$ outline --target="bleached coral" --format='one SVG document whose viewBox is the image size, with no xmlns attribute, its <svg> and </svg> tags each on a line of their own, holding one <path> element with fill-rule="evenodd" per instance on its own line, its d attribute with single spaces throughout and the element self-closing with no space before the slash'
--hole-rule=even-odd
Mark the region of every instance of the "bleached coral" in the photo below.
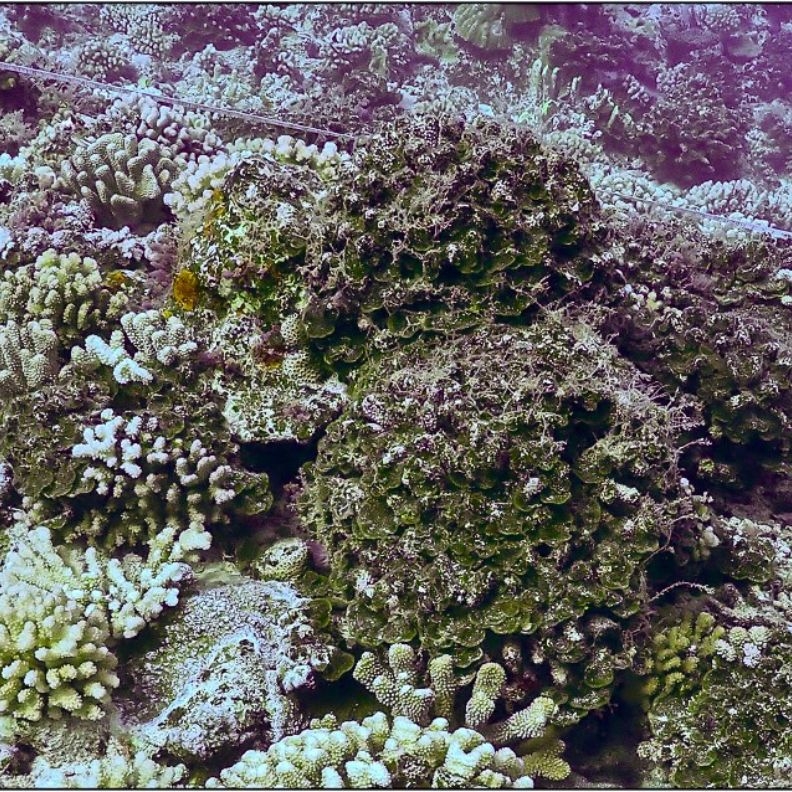
<svg viewBox="0 0 792 792">
<path fill-rule="evenodd" d="M 226 576 L 227 584 L 204 590 L 185 600 L 168 627 L 166 642 L 130 667 L 135 690 L 144 695 L 121 706 L 135 710 L 138 723 L 133 732 L 143 744 L 163 747 L 182 760 L 205 760 L 227 746 L 240 744 L 261 732 L 274 741 L 281 738 L 300 721 L 294 691 L 311 685 L 314 674 L 328 664 L 332 652 L 311 626 L 307 601 L 292 586 L 276 581 L 257 582 L 238 576 Z"/>
<path fill-rule="evenodd" d="M 83 346 L 72 347 L 70 369 L 86 374 L 97 370 L 102 366 L 112 367 L 112 376 L 118 384 L 126 385 L 131 382 L 149 383 L 153 381 L 154 375 L 147 366 L 157 364 L 162 367 L 173 367 L 192 356 L 199 348 L 189 331 L 178 317 L 171 316 L 166 319 L 156 309 L 139 313 L 125 313 L 120 320 L 123 330 L 115 328 L 110 337 L 109 342 L 97 335 L 88 335 Z M 127 342 L 136 350 L 131 353 L 127 351 Z"/>
</svg>

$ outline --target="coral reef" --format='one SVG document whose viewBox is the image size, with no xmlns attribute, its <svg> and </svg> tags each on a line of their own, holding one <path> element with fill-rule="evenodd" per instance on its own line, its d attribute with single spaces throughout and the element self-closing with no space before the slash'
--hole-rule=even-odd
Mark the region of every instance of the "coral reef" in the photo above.
<svg viewBox="0 0 792 792">
<path fill-rule="evenodd" d="M 790 346 L 792 198 L 788 56 L 792 15 L 780 5 L 405 4 L 77 5 L 48 8 L 21 4 L 0 11 L 0 191 L 0 787 L 556 787 L 782 787 L 790 784 L 792 568 Z"/>
</svg>

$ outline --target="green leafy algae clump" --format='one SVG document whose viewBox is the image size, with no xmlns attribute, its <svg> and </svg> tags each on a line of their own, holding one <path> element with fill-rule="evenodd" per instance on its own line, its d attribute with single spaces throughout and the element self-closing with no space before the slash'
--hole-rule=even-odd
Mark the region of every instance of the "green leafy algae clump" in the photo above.
<svg viewBox="0 0 792 792">
<path fill-rule="evenodd" d="M 529 134 L 485 120 L 467 123 L 450 117 L 412 120 L 401 119 L 359 144 L 353 168 L 342 172 L 330 187 L 318 225 L 322 235 L 319 254 L 309 247 L 301 273 L 306 289 L 302 318 L 313 347 L 334 367 L 358 364 L 373 350 L 383 351 L 405 343 L 423 333 L 470 327 L 494 317 L 521 317 L 575 290 L 594 289 L 609 267 L 609 253 L 602 251 L 608 234 L 596 220 L 596 202 L 586 182 L 572 164 L 544 151 Z"/>
<path fill-rule="evenodd" d="M 340 625 L 348 640 L 368 647 L 415 640 L 432 653 L 451 653 L 461 666 L 479 660 L 487 635 L 531 635 L 532 653 L 547 661 L 582 713 L 607 701 L 615 669 L 630 665 L 629 636 L 607 636 L 583 618 L 604 611 L 614 625 L 641 609 L 645 559 L 659 546 L 675 491 L 675 437 L 690 421 L 682 404 L 659 405 L 642 377 L 585 324 L 556 312 L 530 328 L 515 329 L 494 325 L 434 344 L 421 341 L 361 371 L 350 407 L 329 427 L 315 462 L 304 467 L 305 491 L 298 506 L 306 525 L 331 552 L 331 585 L 348 603 Z"/>
</svg>

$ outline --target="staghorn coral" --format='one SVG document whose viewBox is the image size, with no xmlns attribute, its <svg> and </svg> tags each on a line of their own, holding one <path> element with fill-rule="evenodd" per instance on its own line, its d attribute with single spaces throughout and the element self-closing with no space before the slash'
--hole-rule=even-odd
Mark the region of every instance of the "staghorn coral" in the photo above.
<svg viewBox="0 0 792 792">
<path fill-rule="evenodd" d="M 504 788 L 533 788 L 532 780 L 524 771 L 523 762 L 509 749 L 496 750 L 478 732 L 462 728 L 451 732 L 447 720 L 438 718 L 426 727 L 419 726 L 403 716 L 396 716 L 391 723 L 381 711 L 359 722 L 349 721 L 340 724 L 332 715 L 312 722 L 311 727 L 297 735 L 284 738 L 270 747 L 267 752 L 249 751 L 233 766 L 222 771 L 220 780 L 211 779 L 210 787 L 337 788 L 458 788 L 463 787 Z"/>
<path fill-rule="evenodd" d="M 147 138 L 139 141 L 136 136 L 110 132 L 91 143 L 80 147 L 61 167 L 61 177 L 65 186 L 72 192 L 87 202 L 100 225 L 116 228 L 156 224 L 167 216 L 163 198 L 179 169 L 167 150 Z"/>
</svg>

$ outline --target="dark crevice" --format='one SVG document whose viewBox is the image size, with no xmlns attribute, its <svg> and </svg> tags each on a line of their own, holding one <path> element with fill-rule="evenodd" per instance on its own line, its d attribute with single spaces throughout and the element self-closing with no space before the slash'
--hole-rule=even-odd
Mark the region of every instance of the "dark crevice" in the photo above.
<svg viewBox="0 0 792 792">
<path fill-rule="evenodd" d="M 249 471 L 259 473 L 266 473 L 269 479 L 271 490 L 275 499 L 279 498 L 286 484 L 294 480 L 304 464 L 316 458 L 320 439 L 325 434 L 324 430 L 317 432 L 307 443 L 294 440 L 281 440 L 265 442 L 254 442 L 240 443 L 239 456 L 241 464 Z"/>
</svg>

